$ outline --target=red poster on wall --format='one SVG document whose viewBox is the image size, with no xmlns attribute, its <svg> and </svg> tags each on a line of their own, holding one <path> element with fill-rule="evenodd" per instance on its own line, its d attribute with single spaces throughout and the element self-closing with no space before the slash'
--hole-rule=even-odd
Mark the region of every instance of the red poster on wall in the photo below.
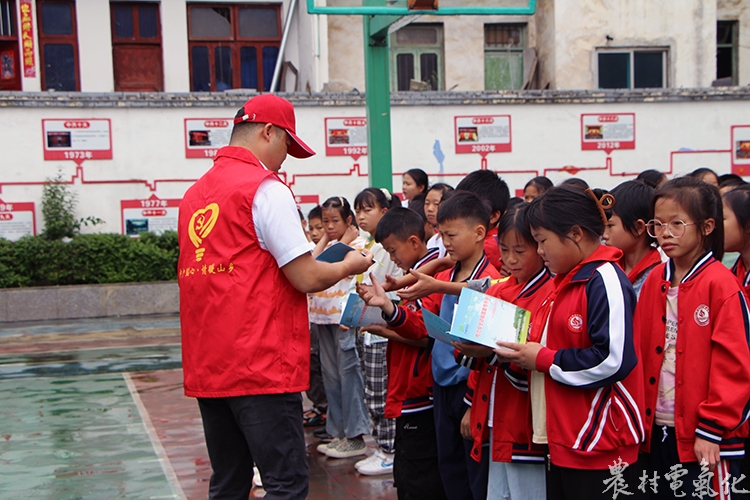
<svg viewBox="0 0 750 500">
<path fill-rule="evenodd" d="M 367 121 L 365 117 L 330 117 L 325 119 L 326 149 L 326 156 L 349 156 L 356 160 L 360 157 L 368 154 Z"/>
<path fill-rule="evenodd" d="M 109 119 L 87 119 L 74 118 L 70 119 L 42 119 L 43 132 L 44 160 L 73 160 L 79 163 L 91 159 L 112 159 L 111 123 Z"/>
<path fill-rule="evenodd" d="M 484 157 L 489 153 L 508 152 L 512 151 L 511 134 L 511 117 L 507 115 L 493 115 L 489 116 L 454 116 L 454 130 L 455 150 L 456 154 L 476 153 Z"/>
<path fill-rule="evenodd" d="M 136 238 L 141 232 L 149 232 L 160 234 L 166 231 L 176 231 L 178 226 L 178 215 L 181 199 L 160 199 L 153 194 L 150 198 L 139 200 L 121 200 L 122 233 Z"/>
<path fill-rule="evenodd" d="M 36 77 L 34 50 L 34 39 L 31 0 L 20 0 L 21 41 L 23 69 L 25 77 Z"/>
<path fill-rule="evenodd" d="M 635 149 L 635 113 L 611 113 L 609 114 L 581 114 L 581 144 L 582 150 L 603 150 L 608 154 L 617 149 Z"/>
<path fill-rule="evenodd" d="M 32 202 L 17 203 L 5 202 L 0 198 L 0 237 L 14 242 L 24 236 L 36 234 L 35 215 L 35 204 Z"/>
<path fill-rule="evenodd" d="M 184 120 L 185 134 L 185 158 L 213 158 L 219 149 L 229 144 L 233 127 L 233 121 L 225 118 L 189 118 Z"/>
<path fill-rule="evenodd" d="M 746 176 L 750 175 L 750 125 L 736 125 L 731 127 L 732 157 L 732 173 L 742 176 Z"/>
</svg>

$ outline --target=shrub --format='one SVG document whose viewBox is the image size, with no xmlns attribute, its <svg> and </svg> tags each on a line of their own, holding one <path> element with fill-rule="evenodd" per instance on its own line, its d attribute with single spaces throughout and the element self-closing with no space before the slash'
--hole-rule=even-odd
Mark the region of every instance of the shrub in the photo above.
<svg viewBox="0 0 750 500">
<path fill-rule="evenodd" d="M 77 203 L 76 195 L 63 180 L 62 172 L 58 171 L 57 175 L 52 179 L 48 178 L 44 185 L 42 197 L 42 214 L 46 225 L 40 236 L 50 240 L 59 240 L 63 238 L 71 238 L 80 233 L 81 226 L 90 224 L 94 226 L 103 222 L 100 218 L 89 216 L 84 218 L 76 219 L 74 214 Z"/>
<path fill-rule="evenodd" d="M 179 254 L 176 232 L 167 232 L 161 235 L 144 233 L 137 239 L 117 234 L 98 234 L 76 235 L 68 243 L 58 240 L 52 240 L 39 236 L 27 236 L 15 242 L 0 239 L 0 288 L 12 287 L 158 281 L 176 280 L 177 259 Z"/>
</svg>

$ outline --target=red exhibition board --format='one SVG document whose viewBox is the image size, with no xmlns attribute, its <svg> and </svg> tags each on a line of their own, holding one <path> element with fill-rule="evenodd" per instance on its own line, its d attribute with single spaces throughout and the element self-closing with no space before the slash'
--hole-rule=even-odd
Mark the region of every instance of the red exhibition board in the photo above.
<svg viewBox="0 0 750 500">
<path fill-rule="evenodd" d="M 454 116 L 454 137 L 456 154 L 465 154 L 474 153 L 479 154 L 483 157 L 490 153 L 503 152 L 512 152 L 511 115 L 481 115 L 479 116 Z"/>
<path fill-rule="evenodd" d="M 42 119 L 44 160 L 72 160 L 79 164 L 86 160 L 113 159 L 111 132 L 111 120 L 95 118 L 87 119 L 75 118 L 67 119 Z"/>
<path fill-rule="evenodd" d="M 750 125 L 736 125 L 731 127 L 731 137 L 732 169 L 732 173 L 742 176 L 746 176 L 750 175 Z"/>
<path fill-rule="evenodd" d="M 138 200 L 121 200 L 121 213 L 122 233 L 136 238 L 140 233 L 148 231 L 158 234 L 171 230 L 176 231 L 178 223 L 178 215 L 181 199 L 161 199 L 153 194 L 150 198 Z"/>
<path fill-rule="evenodd" d="M 233 120 L 222 118 L 185 118 L 184 123 L 185 145 L 185 158 L 213 158 L 219 149 L 229 144 L 233 127 Z"/>
<path fill-rule="evenodd" d="M 581 150 L 601 150 L 609 154 L 614 150 L 621 149 L 635 149 L 635 113 L 608 113 L 604 114 L 581 114 Z"/>
<path fill-rule="evenodd" d="M 0 237 L 11 241 L 15 241 L 24 236 L 31 235 L 36 235 L 35 212 L 35 204 L 32 202 L 6 202 L 0 199 Z"/>
<path fill-rule="evenodd" d="M 368 150 L 367 121 L 365 117 L 329 117 L 325 119 L 325 126 L 326 156 L 349 156 L 356 160 L 361 156 L 367 156 Z"/>
</svg>

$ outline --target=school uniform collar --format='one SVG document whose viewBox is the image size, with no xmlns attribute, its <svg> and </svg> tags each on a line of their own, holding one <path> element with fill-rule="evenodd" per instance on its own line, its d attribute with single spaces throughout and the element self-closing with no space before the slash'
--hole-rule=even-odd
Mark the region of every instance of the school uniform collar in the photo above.
<svg viewBox="0 0 750 500">
<path fill-rule="evenodd" d="M 536 275 L 529 279 L 520 292 L 517 297 L 517 299 L 530 297 L 544 285 L 548 281 L 553 278 L 547 267 L 543 266 L 541 270 Z"/>
<path fill-rule="evenodd" d="M 695 263 L 680 282 L 680 283 L 684 283 L 695 278 L 713 262 L 715 261 L 712 251 L 708 251 L 701 256 Z M 675 265 L 671 257 L 667 262 L 664 273 L 664 280 L 671 282 L 673 276 L 675 272 Z"/>
<path fill-rule="evenodd" d="M 556 288 L 566 281 L 575 282 L 584 282 L 590 280 L 593 276 L 597 269 L 603 261 L 610 262 L 619 262 L 623 254 L 620 249 L 600 244 L 596 250 L 565 275 L 559 274 L 555 276 Z"/>
<path fill-rule="evenodd" d="M 482 256 L 476 264 L 469 277 L 462 281 L 467 281 L 475 279 L 478 279 L 481 275 L 487 268 L 490 264 L 489 260 L 483 250 Z M 460 270 L 461 263 L 457 262 L 453 269 L 451 271 L 450 277 L 450 281 L 453 282 L 454 277 L 456 273 Z"/>
<path fill-rule="evenodd" d="M 732 273 L 740 279 L 743 287 L 747 288 L 750 284 L 750 270 L 745 270 L 744 262 L 741 254 L 735 263 L 732 268 Z"/>
<path fill-rule="evenodd" d="M 628 278 L 631 284 L 633 284 L 643 272 L 661 263 L 661 255 L 656 248 L 652 248 L 628 273 Z M 619 260 L 620 266 L 624 271 L 625 265 L 625 258 L 624 256 Z"/>
<path fill-rule="evenodd" d="M 425 264 L 439 257 L 439 248 L 430 248 L 427 253 L 416 262 L 412 268 L 414 269 L 418 269 Z"/>
</svg>

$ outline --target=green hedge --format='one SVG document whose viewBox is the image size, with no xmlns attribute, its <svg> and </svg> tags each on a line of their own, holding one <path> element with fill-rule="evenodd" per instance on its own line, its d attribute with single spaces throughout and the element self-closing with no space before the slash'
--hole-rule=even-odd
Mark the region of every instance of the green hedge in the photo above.
<svg viewBox="0 0 750 500">
<path fill-rule="evenodd" d="M 159 281 L 175 280 L 178 256 L 177 232 L 167 232 L 161 235 L 143 233 L 138 239 L 116 234 L 94 234 L 78 235 L 68 242 L 53 241 L 37 236 L 24 237 L 14 243 L 0 238 L 0 288 L 38 286 Z"/>
</svg>

